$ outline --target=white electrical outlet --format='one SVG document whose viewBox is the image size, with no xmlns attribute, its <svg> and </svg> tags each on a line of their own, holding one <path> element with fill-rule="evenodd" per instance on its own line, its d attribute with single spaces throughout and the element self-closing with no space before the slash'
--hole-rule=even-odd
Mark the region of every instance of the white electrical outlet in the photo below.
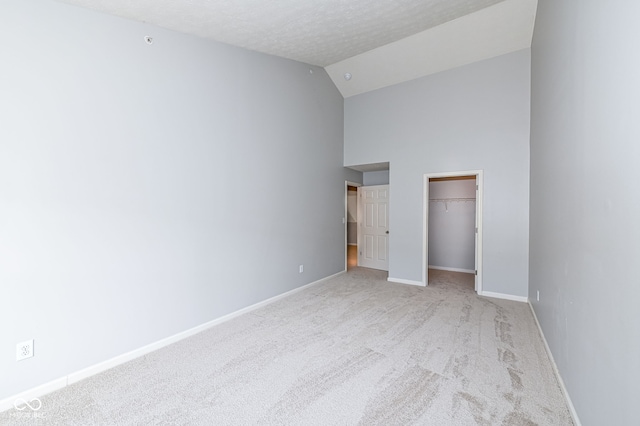
<svg viewBox="0 0 640 426">
<path fill-rule="evenodd" d="M 16 360 L 18 361 L 26 359 L 34 356 L 34 340 L 29 340 L 16 344 Z"/>
<path fill-rule="evenodd" d="M 304 269 L 304 266 L 303 265 L 299 265 L 299 273 L 303 273 Z"/>
</svg>

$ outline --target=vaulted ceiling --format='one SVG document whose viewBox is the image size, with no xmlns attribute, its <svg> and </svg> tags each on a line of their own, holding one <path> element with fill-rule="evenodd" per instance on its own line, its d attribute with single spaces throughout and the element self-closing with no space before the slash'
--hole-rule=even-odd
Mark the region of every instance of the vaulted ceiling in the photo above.
<svg viewBox="0 0 640 426">
<path fill-rule="evenodd" d="M 491 57 L 528 47 L 531 43 L 537 0 L 229 0 L 59 0 L 72 4 L 237 46 L 252 50 L 324 67 L 342 94 L 347 97 Z M 352 79 L 344 79 L 347 72 Z"/>
</svg>

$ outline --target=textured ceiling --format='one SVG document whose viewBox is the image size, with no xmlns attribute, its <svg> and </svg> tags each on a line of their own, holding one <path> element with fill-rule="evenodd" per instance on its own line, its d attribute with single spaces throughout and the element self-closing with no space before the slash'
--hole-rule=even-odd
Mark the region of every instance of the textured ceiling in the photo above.
<svg viewBox="0 0 640 426">
<path fill-rule="evenodd" d="M 59 0 L 64 2 L 140 21 L 257 51 L 324 67 L 407 37 L 498 3 L 504 0 L 248 0 Z"/>
<path fill-rule="evenodd" d="M 139 21 L 256 51 L 324 67 L 338 89 L 345 98 L 482 60 L 530 47 L 538 0 L 56 0 L 63 2 Z M 348 81 L 343 77 L 348 73 L 353 77 Z"/>
</svg>

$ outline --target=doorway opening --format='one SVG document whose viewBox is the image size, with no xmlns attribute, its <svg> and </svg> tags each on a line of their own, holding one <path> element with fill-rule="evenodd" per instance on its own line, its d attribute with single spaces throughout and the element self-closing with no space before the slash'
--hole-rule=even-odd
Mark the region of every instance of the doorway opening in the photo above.
<svg viewBox="0 0 640 426">
<path fill-rule="evenodd" d="M 358 258 L 357 224 L 358 214 L 357 191 L 359 184 L 352 184 L 347 181 L 346 203 L 347 207 L 346 218 L 347 216 L 346 231 L 346 264 L 345 269 L 350 269 L 357 266 Z"/>
<path fill-rule="evenodd" d="M 479 170 L 470 171 L 424 174 L 423 259 L 423 281 L 426 286 L 429 282 L 429 269 L 473 274 L 475 291 L 480 295 L 482 291 L 482 214 L 483 172 Z"/>
<path fill-rule="evenodd" d="M 362 217 L 366 216 L 363 210 L 364 206 L 360 206 L 359 197 L 355 197 L 351 196 L 351 202 L 356 204 L 351 206 L 356 213 L 350 217 L 349 212 L 350 195 L 349 187 L 355 187 L 356 192 L 360 192 L 364 186 L 371 187 L 378 185 L 389 185 L 390 162 L 381 162 L 346 166 L 344 167 L 361 173 L 361 179 L 358 183 L 351 181 L 345 181 L 345 214 L 343 219 L 345 226 L 345 271 L 353 266 L 371 267 L 373 266 L 362 264 L 361 257 L 366 257 L 369 253 L 364 252 L 364 244 L 361 240 L 364 225 Z M 388 247 L 388 238 L 377 238 L 376 240 L 380 241 L 384 240 Z M 385 229 L 385 235 L 388 236 L 388 225 Z M 384 250 L 385 256 L 388 259 L 388 251 Z M 354 232 L 356 236 L 355 243 L 353 240 Z M 387 266 L 384 270 L 389 270 Z M 381 217 L 378 213 L 377 218 Z M 369 245 L 372 250 L 373 246 Z"/>
<path fill-rule="evenodd" d="M 345 265 L 345 271 L 357 266 L 358 247 L 357 234 L 358 219 L 357 200 L 357 189 L 363 184 L 353 182 L 345 181 Z"/>
</svg>

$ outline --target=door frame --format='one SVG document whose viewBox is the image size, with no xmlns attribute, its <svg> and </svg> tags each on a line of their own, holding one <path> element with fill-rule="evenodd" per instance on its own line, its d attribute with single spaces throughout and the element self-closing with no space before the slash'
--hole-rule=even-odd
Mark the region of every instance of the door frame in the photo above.
<svg viewBox="0 0 640 426">
<path fill-rule="evenodd" d="M 434 178 L 459 177 L 468 176 L 475 176 L 477 188 L 476 207 L 476 218 L 477 234 L 475 252 L 475 266 L 476 270 L 475 287 L 476 294 L 482 294 L 483 272 L 482 252 L 483 226 L 483 170 L 469 170 L 465 171 L 430 173 L 423 174 L 423 254 L 422 258 L 423 264 L 423 284 L 428 287 L 428 247 L 429 201 L 429 179 Z"/>
<path fill-rule="evenodd" d="M 346 272 L 348 268 L 348 236 L 347 232 L 348 218 L 348 187 L 351 186 L 358 187 L 363 186 L 363 184 L 345 180 L 344 193 L 344 214 L 343 218 L 344 224 L 344 247 L 345 251 L 344 262 L 344 272 Z M 357 240 L 356 244 L 357 250 L 359 249 L 358 242 Z M 356 209 L 358 209 L 357 204 L 356 205 Z M 355 213 L 358 215 L 358 212 Z"/>
</svg>

